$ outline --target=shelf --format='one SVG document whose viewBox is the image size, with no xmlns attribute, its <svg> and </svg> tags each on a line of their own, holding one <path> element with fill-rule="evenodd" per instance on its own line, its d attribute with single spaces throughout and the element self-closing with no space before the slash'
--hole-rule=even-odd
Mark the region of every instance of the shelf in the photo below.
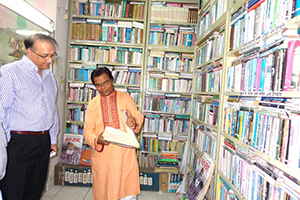
<svg viewBox="0 0 300 200">
<path fill-rule="evenodd" d="M 240 193 L 234 186 L 220 170 L 219 173 L 219 174 L 221 177 L 232 190 L 238 198 L 240 200 L 246 200 L 246 198 L 241 194 Z"/>
<path fill-rule="evenodd" d="M 78 104 L 88 104 L 90 102 L 78 101 L 69 101 L 68 99 L 67 103 Z"/>
<path fill-rule="evenodd" d="M 177 46 L 170 46 L 154 45 L 148 45 L 148 49 L 151 50 L 163 51 L 174 52 L 193 53 L 194 53 L 194 47 Z"/>
<path fill-rule="evenodd" d="M 208 0 L 202 7 L 200 11 L 199 10 L 198 15 L 202 15 L 203 13 L 203 12 L 211 2 L 213 0 Z"/>
<path fill-rule="evenodd" d="M 193 149 L 196 154 L 200 156 L 202 156 L 204 152 L 200 151 L 198 146 L 193 142 L 191 140 L 190 145 Z"/>
<path fill-rule="evenodd" d="M 79 81 L 75 81 L 69 80 L 68 83 L 81 83 L 88 84 L 92 84 L 92 82 Z"/>
<path fill-rule="evenodd" d="M 202 34 L 200 38 L 196 40 L 195 45 L 200 45 L 198 44 L 202 42 L 202 41 L 206 39 L 211 35 L 213 31 L 217 31 L 218 30 L 225 24 L 227 13 L 229 11 L 226 11 L 213 25 L 208 28 L 204 34 Z"/>
<path fill-rule="evenodd" d="M 124 43 L 116 42 L 97 41 L 83 40 L 72 40 L 71 43 L 71 45 L 75 45 L 90 46 L 104 46 L 117 47 L 134 48 L 143 48 L 143 44 Z"/>
<path fill-rule="evenodd" d="M 182 96 L 191 96 L 191 93 L 176 92 L 162 91 L 153 91 L 147 90 L 146 93 L 149 94 L 153 94 L 151 93 L 158 94 L 166 95 L 171 94 L 172 96 L 172 94 L 176 95 L 177 94 L 179 95 L 178 98 Z M 165 96 L 168 97 L 170 96 Z"/>
<path fill-rule="evenodd" d="M 184 114 L 174 113 L 170 113 L 159 111 L 153 111 L 147 110 L 143 110 L 144 113 L 154 113 L 159 114 L 172 115 L 176 118 L 188 117 L 188 119 L 190 115 L 188 114 Z"/>
<path fill-rule="evenodd" d="M 179 3 L 183 3 L 183 1 L 181 0 L 151 0 L 151 2 L 166 2 Z M 184 3 L 189 3 L 198 4 L 198 0 L 193 0 L 195 1 L 191 0 L 184 0 Z"/>
<path fill-rule="evenodd" d="M 295 98 L 300 98 L 300 91 L 284 92 L 275 92 L 272 91 L 268 92 L 225 92 L 225 95 L 230 96 L 250 96 L 260 97 L 264 96 L 273 97 L 278 97 Z"/>
<path fill-rule="evenodd" d="M 74 121 L 66 121 L 66 123 L 77 124 L 84 124 L 84 122 Z"/>
<path fill-rule="evenodd" d="M 220 92 L 195 92 L 192 94 L 197 95 L 208 95 L 219 96 L 220 94 Z"/>
<path fill-rule="evenodd" d="M 144 22 L 144 19 L 139 19 L 127 18 L 123 18 L 107 17 L 98 16 L 86 15 L 77 15 L 73 14 L 72 17 L 75 18 L 82 18 L 93 19 L 108 20 L 126 21 L 133 21 Z"/>
<path fill-rule="evenodd" d="M 125 87 L 123 88 L 132 87 L 142 87 L 140 85 L 136 85 L 124 84 L 114 83 L 114 86 L 119 87 Z"/>
<path fill-rule="evenodd" d="M 71 60 L 68 62 L 73 63 L 77 63 L 90 65 L 94 64 L 95 65 L 105 65 L 120 66 L 134 67 L 138 67 L 140 68 L 143 66 L 140 64 L 133 64 L 117 63 L 112 63 L 96 62 L 87 61 L 77 60 Z"/>
<path fill-rule="evenodd" d="M 250 0 L 237 0 L 235 4 L 233 5 L 232 6 L 230 10 L 230 15 L 234 14 L 237 10 L 249 1 Z M 233 0 L 230 1 L 232 2 Z"/>
<path fill-rule="evenodd" d="M 193 72 L 188 72 L 178 71 L 164 70 L 152 68 L 147 68 L 146 71 L 151 72 L 160 72 L 164 73 L 169 72 L 173 73 L 186 74 L 193 74 Z"/>
<path fill-rule="evenodd" d="M 209 129 L 214 131 L 217 132 L 218 132 L 217 127 L 214 126 L 210 124 L 208 124 L 204 122 L 199 120 L 200 119 L 196 119 L 193 117 L 191 117 L 193 121 L 194 121 L 199 124 L 206 127 L 206 128 L 210 128 Z"/>
<path fill-rule="evenodd" d="M 193 23 L 179 22 L 175 22 L 161 21 L 156 21 L 152 20 L 151 22 L 150 20 L 150 24 L 158 24 L 173 25 L 181 25 L 179 26 L 184 25 L 188 25 L 192 26 L 197 25 L 197 23 Z"/>
<path fill-rule="evenodd" d="M 293 18 L 287 22 L 286 27 L 286 28 L 291 29 L 296 29 L 300 27 L 300 15 L 298 16 Z"/>
<path fill-rule="evenodd" d="M 242 46 L 239 46 L 239 47 L 232 50 L 227 53 L 228 56 L 233 56 L 238 57 L 240 55 L 239 51 L 241 50 Z"/>
</svg>

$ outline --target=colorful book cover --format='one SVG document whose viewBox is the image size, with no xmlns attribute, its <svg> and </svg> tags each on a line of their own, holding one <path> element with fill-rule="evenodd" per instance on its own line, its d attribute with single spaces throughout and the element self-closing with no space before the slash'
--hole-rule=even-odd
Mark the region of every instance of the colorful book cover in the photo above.
<svg viewBox="0 0 300 200">
<path fill-rule="evenodd" d="M 60 155 L 60 163 L 62 164 L 79 165 L 81 156 L 82 146 L 83 139 L 83 135 L 75 134 L 71 134 L 65 133 L 64 136 L 61 154 Z"/>
<path fill-rule="evenodd" d="M 204 153 L 196 170 L 194 177 L 190 182 L 188 187 L 187 194 L 189 200 L 202 200 L 204 197 L 207 191 L 210 184 L 215 165 L 214 161 L 207 155 L 209 154 Z"/>
</svg>

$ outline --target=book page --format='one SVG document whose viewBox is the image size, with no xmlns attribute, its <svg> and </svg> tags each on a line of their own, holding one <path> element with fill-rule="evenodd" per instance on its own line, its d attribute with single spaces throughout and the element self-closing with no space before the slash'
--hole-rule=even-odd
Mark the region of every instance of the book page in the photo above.
<svg viewBox="0 0 300 200">
<path fill-rule="evenodd" d="M 122 116 L 124 120 L 126 131 L 126 132 L 123 131 L 119 129 L 117 129 L 110 127 L 107 126 L 104 131 L 103 136 L 104 140 L 113 143 L 127 147 L 141 148 L 140 147 L 140 145 L 132 129 L 129 128 L 125 123 L 127 119 L 126 112 L 127 111 L 122 111 Z"/>
</svg>

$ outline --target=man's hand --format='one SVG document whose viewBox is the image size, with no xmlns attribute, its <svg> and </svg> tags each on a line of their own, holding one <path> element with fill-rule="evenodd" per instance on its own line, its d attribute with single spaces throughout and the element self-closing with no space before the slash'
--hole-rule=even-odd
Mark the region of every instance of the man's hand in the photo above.
<svg viewBox="0 0 300 200">
<path fill-rule="evenodd" d="M 136 128 L 136 122 L 134 116 L 133 118 L 131 114 L 128 110 L 126 111 L 127 119 L 126 123 L 129 128 L 133 130 Z"/>
<path fill-rule="evenodd" d="M 104 134 L 102 132 L 98 137 L 97 142 L 98 144 L 107 145 L 110 143 L 106 141 L 105 141 L 102 135 Z"/>
<path fill-rule="evenodd" d="M 57 155 L 58 153 L 58 149 L 57 144 L 51 144 L 51 149 L 53 149 L 54 150 Z"/>
</svg>

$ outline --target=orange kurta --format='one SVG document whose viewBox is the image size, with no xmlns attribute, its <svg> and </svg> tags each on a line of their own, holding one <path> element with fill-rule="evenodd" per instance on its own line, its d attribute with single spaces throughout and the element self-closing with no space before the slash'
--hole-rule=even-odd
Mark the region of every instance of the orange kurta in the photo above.
<svg viewBox="0 0 300 200">
<path fill-rule="evenodd" d="M 136 150 L 133 148 L 126 148 L 110 143 L 109 145 L 105 146 L 103 152 L 97 152 L 95 149 L 92 153 L 91 162 L 92 162 L 93 188 L 93 200 L 118 200 L 130 195 L 136 195 L 140 193 L 139 177 L 139 173 Z M 100 100 L 100 96 L 97 96 L 90 102 L 86 112 L 84 128 L 83 134 L 86 142 L 92 147 L 94 148 L 95 142 L 99 134 L 104 131 L 104 123 L 102 110 Z M 128 110 L 136 120 L 137 124 L 136 130 L 140 129 L 144 119 L 143 115 L 139 112 L 135 103 L 129 94 L 117 91 L 117 111 L 116 115 L 118 115 L 120 129 L 125 131 L 125 124 L 122 118 L 121 112 L 123 110 Z M 97 149 L 101 149 L 99 144 Z"/>
</svg>

